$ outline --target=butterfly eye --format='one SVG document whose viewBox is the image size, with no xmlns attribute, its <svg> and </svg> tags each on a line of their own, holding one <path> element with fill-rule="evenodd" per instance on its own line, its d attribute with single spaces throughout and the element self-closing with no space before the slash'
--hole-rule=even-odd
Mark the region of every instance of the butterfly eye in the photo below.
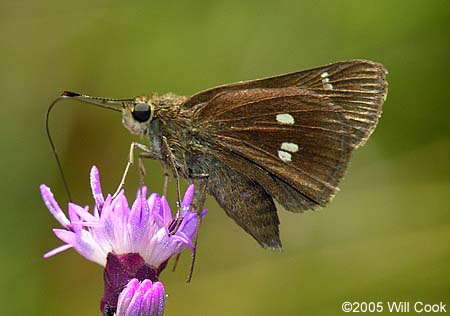
<svg viewBox="0 0 450 316">
<path fill-rule="evenodd" d="M 132 113 L 133 118 L 139 122 L 141 123 L 145 122 L 150 118 L 151 114 L 151 109 L 148 103 L 136 103 L 133 108 Z"/>
</svg>

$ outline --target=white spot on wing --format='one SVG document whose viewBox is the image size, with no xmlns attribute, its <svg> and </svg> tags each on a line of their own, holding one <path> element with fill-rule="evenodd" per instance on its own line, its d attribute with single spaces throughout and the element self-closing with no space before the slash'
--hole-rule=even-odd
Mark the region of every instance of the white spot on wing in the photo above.
<svg viewBox="0 0 450 316">
<path fill-rule="evenodd" d="M 292 161 L 292 156 L 291 154 L 287 152 L 282 150 L 278 150 L 278 155 L 281 160 L 285 162 L 289 162 Z"/>
<path fill-rule="evenodd" d="M 326 90 L 332 90 L 333 88 L 333 86 L 330 82 L 329 84 L 330 78 L 327 76 L 329 76 L 328 72 L 324 72 L 319 76 L 322 78 L 323 88 Z"/>
<path fill-rule="evenodd" d="M 288 142 L 283 142 L 281 146 L 281 149 L 284 151 L 286 151 L 294 153 L 298 151 L 299 150 L 299 146 L 297 144 Z"/>
<path fill-rule="evenodd" d="M 328 83 L 327 83 L 323 85 L 323 88 L 326 90 L 332 90 L 333 89 L 333 85 Z"/>
<path fill-rule="evenodd" d="M 291 125 L 295 123 L 294 117 L 292 115 L 285 113 L 283 114 L 278 114 L 276 115 L 276 119 L 279 123 L 286 124 L 291 124 Z"/>
</svg>

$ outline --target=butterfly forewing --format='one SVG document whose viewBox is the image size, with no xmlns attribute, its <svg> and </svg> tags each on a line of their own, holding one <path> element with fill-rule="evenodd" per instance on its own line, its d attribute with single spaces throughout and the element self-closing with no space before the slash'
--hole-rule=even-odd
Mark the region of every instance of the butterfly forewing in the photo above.
<svg viewBox="0 0 450 316">
<path fill-rule="evenodd" d="M 263 95 L 261 89 L 254 89 L 224 93 L 213 99 L 199 114 L 202 119 L 203 130 L 219 145 L 224 147 L 215 153 L 221 161 L 228 164 L 234 159 L 237 170 L 251 178 L 262 172 L 259 180 L 272 195 L 280 189 L 270 189 L 277 186 L 275 180 L 270 181 L 261 179 L 266 174 L 270 174 L 272 178 L 283 182 L 296 189 L 301 196 L 314 204 L 308 207 L 323 205 L 334 192 L 341 175 L 336 167 L 345 165 L 350 147 L 345 127 L 342 123 L 342 115 L 335 106 L 323 102 L 321 98 L 303 89 L 297 88 L 281 88 L 279 89 L 265 89 Z M 244 102 L 245 106 L 236 105 L 227 108 L 227 112 L 215 112 L 214 108 L 223 104 L 222 98 L 229 99 L 238 92 L 243 99 L 256 100 L 251 102 Z M 242 159 L 253 162 L 243 168 Z M 235 155 L 229 155 L 226 151 L 230 151 Z M 220 114 L 216 116 L 207 113 Z"/>
<path fill-rule="evenodd" d="M 200 136 L 210 143 L 214 153 L 221 162 L 230 166 L 244 175 L 263 185 L 269 194 L 290 210 L 297 211 L 322 206 L 329 201 L 337 189 L 337 185 L 344 174 L 352 149 L 366 140 L 376 125 L 386 93 L 385 68 L 379 64 L 366 61 L 349 61 L 291 74 L 270 78 L 217 87 L 195 95 L 186 102 L 187 107 L 195 106 L 194 110 Z"/>
<path fill-rule="evenodd" d="M 381 107 L 387 95 L 386 69 L 380 63 L 364 60 L 351 60 L 331 64 L 313 69 L 262 79 L 219 86 L 196 94 L 187 100 L 184 106 L 189 108 L 199 104 L 208 102 L 213 98 L 222 93 L 237 90 L 294 87 L 299 87 L 307 89 L 330 100 L 335 105 L 339 105 L 344 108 L 349 127 L 353 133 L 357 134 L 359 140 L 353 145 L 358 146 L 364 143 L 372 132 L 381 113 Z"/>
</svg>

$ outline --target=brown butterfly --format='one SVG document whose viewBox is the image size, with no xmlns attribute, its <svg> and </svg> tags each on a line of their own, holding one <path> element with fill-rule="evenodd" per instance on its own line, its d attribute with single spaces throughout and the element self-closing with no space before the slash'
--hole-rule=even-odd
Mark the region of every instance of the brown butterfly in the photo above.
<svg viewBox="0 0 450 316">
<path fill-rule="evenodd" d="M 317 68 L 268 78 L 220 86 L 186 97 L 168 94 L 122 99 L 99 98 L 65 91 L 60 98 L 69 97 L 121 111 L 124 126 L 132 133 L 149 138 L 149 146 L 144 149 L 146 156 L 160 160 L 165 166 L 190 182 L 205 181 L 207 192 L 214 196 L 226 213 L 230 217 L 265 248 L 278 250 L 282 248 L 279 236 L 279 221 L 274 200 L 278 202 L 288 211 L 297 212 L 321 207 L 328 203 L 336 192 L 339 183 L 345 173 L 352 151 L 363 144 L 374 130 L 381 113 L 381 108 L 387 94 L 386 70 L 382 64 L 364 60 L 350 60 L 331 64 Z"/>
</svg>

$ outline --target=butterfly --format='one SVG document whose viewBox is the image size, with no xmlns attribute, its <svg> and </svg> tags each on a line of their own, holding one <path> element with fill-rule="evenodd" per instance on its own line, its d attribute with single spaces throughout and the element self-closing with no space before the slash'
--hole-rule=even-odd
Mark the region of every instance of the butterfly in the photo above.
<svg viewBox="0 0 450 316">
<path fill-rule="evenodd" d="M 382 64 L 365 60 L 351 60 L 334 63 L 320 67 L 268 78 L 223 85 L 200 92 L 189 97 L 168 94 L 144 96 L 127 99 L 114 99 L 94 97 L 67 91 L 63 92 L 62 98 L 69 97 L 121 111 L 123 124 L 132 133 L 148 139 L 148 145 L 142 147 L 144 156 L 160 160 L 166 168 L 171 169 L 178 176 L 194 183 L 205 183 L 206 192 L 214 197 L 227 214 L 263 247 L 274 250 L 280 250 L 279 223 L 275 201 L 292 213 L 324 207 L 334 196 L 345 173 L 353 150 L 364 144 L 376 127 L 387 92 L 386 69 Z"/>
</svg>

